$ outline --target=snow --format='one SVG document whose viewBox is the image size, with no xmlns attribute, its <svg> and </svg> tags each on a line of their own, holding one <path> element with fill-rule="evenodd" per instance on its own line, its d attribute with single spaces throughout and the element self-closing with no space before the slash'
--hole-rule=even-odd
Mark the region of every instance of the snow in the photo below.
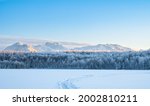
<svg viewBox="0 0 150 106">
<path fill-rule="evenodd" d="M 28 88 L 33 89 L 31 88 L 42 89 L 40 88 L 49 89 L 150 89 L 150 83 L 149 85 L 150 79 L 150 71 L 148 70 L 66 70 L 58 69 L 60 70 L 46 69 L 48 70 L 42 69 L 33 69 L 35 70 L 27 69 L 19 69 L 21 70 L 13 69 L 1 69 L 0 72 L 0 89 L 4 88 L 8 89 L 19 88 L 24 89 Z"/>
<path fill-rule="evenodd" d="M 36 50 L 30 45 L 25 44 L 18 42 L 14 44 L 10 46 L 9 46 L 3 50 L 8 51 L 22 52 L 36 52 Z"/>
<path fill-rule="evenodd" d="M 99 44 L 97 45 L 87 46 L 73 49 L 75 50 L 84 51 L 93 51 L 106 52 L 121 52 L 134 51 L 132 49 L 125 47 L 115 44 Z"/>
<path fill-rule="evenodd" d="M 67 48 L 66 48 L 59 43 L 57 42 L 47 42 L 43 45 L 39 45 L 34 47 L 38 52 L 45 52 L 58 51 L 67 50 Z"/>
<path fill-rule="evenodd" d="M 71 43 L 65 42 L 67 43 L 63 42 L 44 42 L 46 43 L 42 42 L 45 43 L 40 45 L 35 45 L 34 43 L 34 45 L 26 43 L 22 44 L 17 42 L 18 43 L 11 44 L 11 45 L 6 47 L 4 50 L 4 51 L 23 52 L 43 52 L 58 51 L 82 51 L 86 52 L 84 51 L 90 52 L 94 51 L 95 52 L 122 52 L 133 51 L 132 49 L 125 47 L 115 44 L 105 44 L 91 45 L 87 45 L 83 46 L 83 44 L 73 43 L 69 42 Z M 75 46 L 77 47 L 71 48 L 71 46 L 75 45 L 73 46 L 77 45 Z M 69 48 L 65 47 L 68 45 Z"/>
<path fill-rule="evenodd" d="M 49 39 L 45 40 L 37 39 L 31 39 L 17 38 L 12 37 L 14 38 L 10 38 L 0 37 L 0 41 L 1 43 L 0 47 L 0 51 L 4 50 L 4 49 L 13 44 L 17 42 L 22 42 L 24 44 L 28 45 L 32 45 L 32 47 L 39 46 L 39 45 L 43 47 L 44 46 L 46 42 L 50 42 L 56 44 L 54 43 L 58 43 L 66 48 L 72 49 L 78 47 L 88 46 L 90 44 L 82 43 L 68 42 L 54 41 L 53 41 Z"/>
</svg>

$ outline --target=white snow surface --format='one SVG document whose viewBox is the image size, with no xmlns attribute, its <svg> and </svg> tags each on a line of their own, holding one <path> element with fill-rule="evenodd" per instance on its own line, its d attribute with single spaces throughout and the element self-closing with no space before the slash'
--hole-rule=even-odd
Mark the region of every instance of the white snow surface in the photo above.
<svg viewBox="0 0 150 106">
<path fill-rule="evenodd" d="M 65 70 L 61 69 L 57 70 L 51 69 L 6 69 L 0 69 L 0 88 L 3 89 L 30 89 L 34 89 L 32 88 L 39 89 L 88 89 L 150 89 L 150 83 L 149 85 L 150 79 L 150 70 Z"/>
</svg>

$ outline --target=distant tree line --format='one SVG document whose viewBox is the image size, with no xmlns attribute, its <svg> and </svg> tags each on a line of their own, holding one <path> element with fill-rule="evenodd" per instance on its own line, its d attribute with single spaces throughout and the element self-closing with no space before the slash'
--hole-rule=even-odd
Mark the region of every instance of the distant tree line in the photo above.
<svg viewBox="0 0 150 106">
<path fill-rule="evenodd" d="M 150 68 L 150 52 L 148 51 L 145 51 L 141 52 L 66 52 L 46 53 L 0 53 L 0 68 L 3 69 L 115 69 L 119 70 L 121 69 L 142 70 L 149 70 Z"/>
</svg>

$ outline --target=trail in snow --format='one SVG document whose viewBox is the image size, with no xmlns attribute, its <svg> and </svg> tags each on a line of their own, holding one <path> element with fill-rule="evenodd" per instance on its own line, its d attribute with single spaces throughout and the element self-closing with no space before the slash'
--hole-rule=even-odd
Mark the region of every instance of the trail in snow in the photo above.
<svg viewBox="0 0 150 106">
<path fill-rule="evenodd" d="M 1 69 L 0 72 L 0 89 L 150 89 L 150 83 L 149 85 L 150 79 L 150 71 L 148 70 L 100 70 L 53 70 L 37 69 L 29 70 L 23 69 L 19 70 L 13 69 L 7 70 L 9 69 Z"/>
<path fill-rule="evenodd" d="M 86 78 L 93 77 L 93 75 L 83 75 L 85 76 L 74 78 L 70 78 L 63 81 L 59 81 L 58 84 L 58 88 L 61 89 L 79 89 L 79 88 L 76 84 L 75 86 L 75 82 L 79 81 Z"/>
</svg>

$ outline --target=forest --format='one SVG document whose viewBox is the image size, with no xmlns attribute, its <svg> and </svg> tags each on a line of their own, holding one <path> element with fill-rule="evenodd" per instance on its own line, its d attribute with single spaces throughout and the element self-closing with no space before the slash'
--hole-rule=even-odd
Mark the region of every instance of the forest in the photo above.
<svg viewBox="0 0 150 106">
<path fill-rule="evenodd" d="M 149 70 L 150 68 L 150 51 L 142 51 L 138 52 L 61 52 L 41 53 L 7 53 L 1 52 L 0 55 L 0 69 L 109 69 L 124 70 L 122 69 L 129 70 Z"/>
</svg>

